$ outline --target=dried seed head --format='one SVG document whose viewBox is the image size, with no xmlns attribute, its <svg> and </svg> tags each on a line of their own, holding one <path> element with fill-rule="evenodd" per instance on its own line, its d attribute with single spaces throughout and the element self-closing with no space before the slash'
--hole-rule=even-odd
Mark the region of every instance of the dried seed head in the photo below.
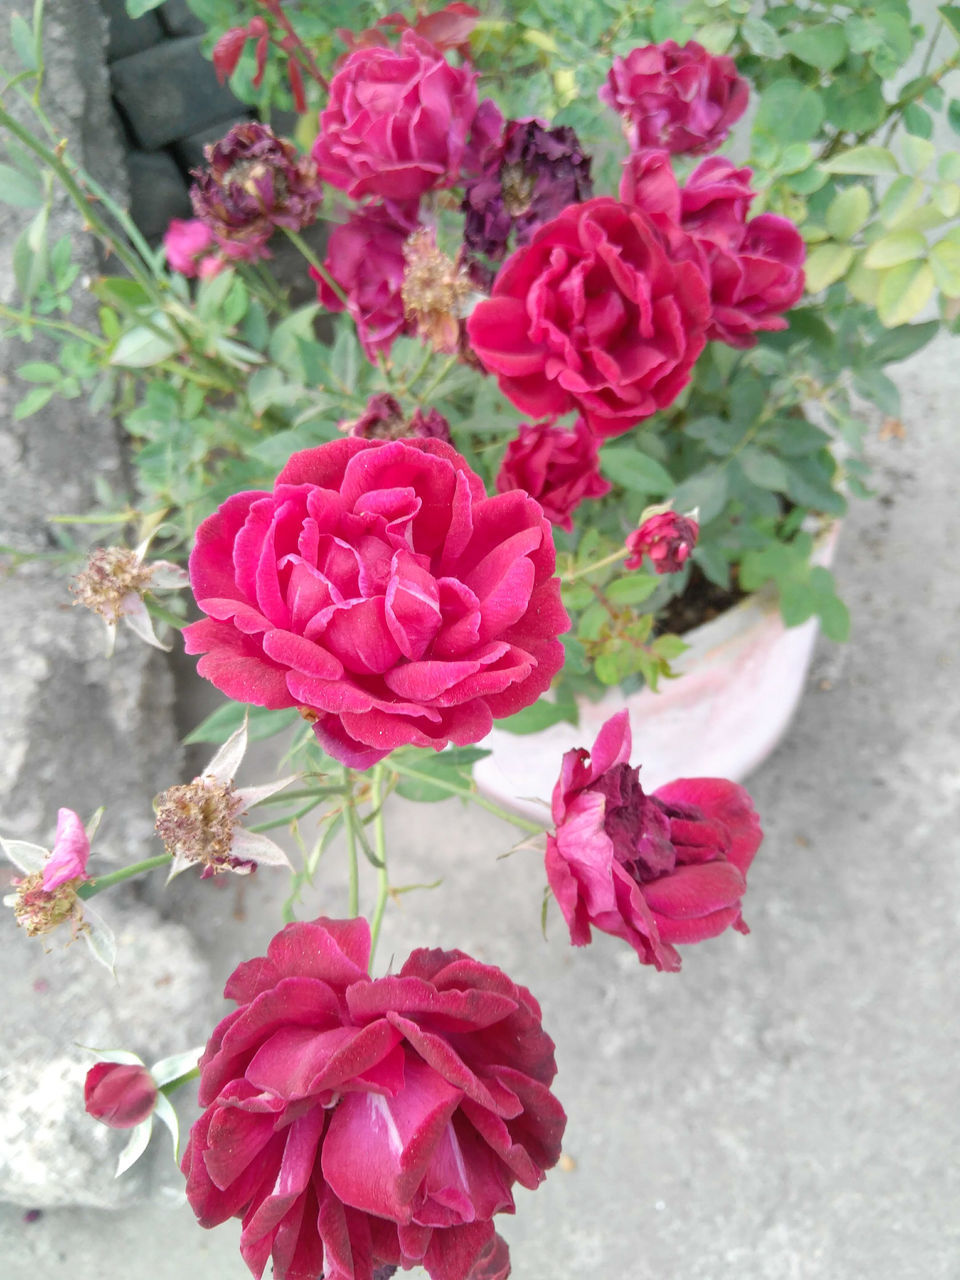
<svg viewBox="0 0 960 1280">
<path fill-rule="evenodd" d="M 150 585 L 152 567 L 142 563 L 137 553 L 126 548 L 114 546 L 95 550 L 91 555 L 86 569 L 76 576 L 71 585 L 76 604 L 80 604 L 103 617 L 109 624 L 117 624 L 126 611 L 132 597 L 141 597 Z"/>
<path fill-rule="evenodd" d="M 231 854 L 237 818 L 243 806 L 232 783 L 224 783 L 208 774 L 188 784 L 174 786 L 161 793 L 154 802 L 156 817 L 155 830 L 170 854 L 177 860 L 202 864 L 202 878 L 222 872 L 250 865 Z"/>
<path fill-rule="evenodd" d="M 68 919 L 73 918 L 76 932 L 82 927 L 82 906 L 76 892 L 85 877 L 80 877 L 64 882 L 51 891 L 43 889 L 42 872 L 35 872 L 14 882 L 16 889 L 12 904 L 17 923 L 32 937 L 50 932 Z"/>
<path fill-rule="evenodd" d="M 434 232 L 422 227 L 408 239 L 404 247 L 406 266 L 402 288 L 402 298 L 406 317 L 416 322 L 419 336 L 440 352 L 452 353 L 457 350 L 459 335 L 459 322 L 465 311 L 467 300 L 473 291 L 473 286 L 467 275 L 457 264 L 438 249 Z"/>
</svg>

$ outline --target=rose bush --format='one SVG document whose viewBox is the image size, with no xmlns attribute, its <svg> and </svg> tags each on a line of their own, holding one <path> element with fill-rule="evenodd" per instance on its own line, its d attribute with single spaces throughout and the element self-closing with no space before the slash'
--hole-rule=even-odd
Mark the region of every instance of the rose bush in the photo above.
<svg viewBox="0 0 960 1280">
<path fill-rule="evenodd" d="M 275 1280 L 370 1280 L 379 1267 L 423 1265 L 432 1280 L 465 1280 L 469 1275 L 505 1276 L 506 1246 L 496 1237 L 492 1217 L 513 1210 L 512 1185 L 535 1188 L 558 1159 L 566 1116 L 549 1087 L 556 1073 L 552 1042 L 542 1029 L 540 1008 L 532 995 L 498 970 L 457 951 L 415 950 L 395 975 L 371 980 L 367 972 L 371 930 L 365 920 L 320 920 L 289 925 L 270 942 L 267 955 L 241 964 L 228 980 L 224 994 L 239 1005 L 215 1029 L 201 1061 L 199 1100 L 205 1112 L 193 1127 L 183 1161 L 189 1202 L 205 1228 L 242 1216 L 241 1253 L 258 1279 L 271 1255 Z"/>
<path fill-rule="evenodd" d="M 747 932 L 740 910 L 747 872 L 763 835 L 750 797 L 743 787 L 720 778 L 679 779 L 645 795 L 639 781 L 639 769 L 630 767 L 631 735 L 627 711 L 612 716 L 601 730 L 591 750 L 576 749 L 566 753 L 551 805 L 555 831 L 547 837 L 546 873 L 576 946 L 590 943 L 592 926 L 628 941 L 642 962 L 661 970 L 678 971 L 681 963 L 675 945 L 710 939 L 730 927 Z"/>
<path fill-rule="evenodd" d="M 475 123 L 485 140 L 498 131 L 499 113 L 485 103 L 478 121 L 477 76 L 469 67 L 453 67 L 435 47 L 409 29 L 401 34 L 399 49 L 377 46 L 361 47 L 352 52 L 330 83 L 329 103 L 320 115 L 320 132 L 312 151 L 322 179 L 356 199 L 369 196 L 414 202 L 431 188 L 449 186 L 459 181 L 465 163 L 469 163 L 468 142 Z"/>
<path fill-rule="evenodd" d="M 715 150 L 726 138 L 730 128 L 745 112 L 749 93 L 748 83 L 738 76 L 733 58 L 710 55 L 700 44 L 692 40 L 681 46 L 671 40 L 635 49 L 625 57 L 616 57 L 598 97 L 623 116 L 632 148 L 664 148 L 672 153 L 700 154 Z"/>
<path fill-rule="evenodd" d="M 235 494 L 200 526 L 190 562 L 191 583 L 199 606 L 208 616 L 184 629 L 187 653 L 203 653 L 197 670 L 233 699 L 269 708 L 298 707 L 312 722 L 323 749 L 354 768 L 367 768 L 399 745 L 441 746 L 476 742 L 490 730 L 493 717 L 510 715 L 537 699 L 562 665 L 564 651 L 557 637 L 569 624 L 560 599 L 551 529 L 536 501 L 519 491 L 487 498 L 482 483 L 453 448 L 437 438 L 387 442 L 349 437 L 292 455 L 272 490 Z"/>
<path fill-rule="evenodd" d="M 689 380 L 692 366 L 703 349 L 710 310 L 706 280 L 694 261 L 677 259 L 669 244 L 681 232 L 665 218 L 603 196 L 569 208 L 535 234 L 530 244 L 515 251 L 498 274 L 490 298 L 479 302 L 466 325 L 475 352 L 485 367 L 496 374 L 502 390 L 523 412 L 542 417 L 578 409 L 593 432 L 602 438 L 620 434 L 673 401 Z"/>
</svg>

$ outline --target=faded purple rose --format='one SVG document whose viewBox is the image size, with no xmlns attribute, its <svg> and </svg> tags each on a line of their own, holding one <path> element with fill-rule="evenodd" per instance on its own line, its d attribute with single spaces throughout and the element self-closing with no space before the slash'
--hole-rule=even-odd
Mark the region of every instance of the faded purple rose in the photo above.
<svg viewBox="0 0 960 1280">
<path fill-rule="evenodd" d="M 576 749 L 566 753 L 551 805 L 556 830 L 547 836 L 546 873 L 576 946 L 590 943 L 592 927 L 626 940 L 642 962 L 670 972 L 682 967 L 676 946 L 715 937 L 730 927 L 747 933 L 741 914 L 741 899 L 746 889 L 746 875 L 763 834 L 747 790 L 733 782 L 716 778 L 679 779 L 646 795 L 639 782 L 639 768 L 630 767 L 631 737 L 628 713 L 624 710 L 605 722 L 591 750 Z"/>
<path fill-rule="evenodd" d="M 398 400 L 388 393 L 378 393 L 370 397 L 365 411 L 358 419 L 340 424 L 340 429 L 350 436 L 366 439 L 394 440 L 409 437 L 428 439 L 440 439 L 451 444 L 450 423 L 435 409 L 430 409 L 425 415 L 419 406 L 407 420 Z"/>
<path fill-rule="evenodd" d="M 199 1101 L 205 1112 L 193 1126 L 183 1160 L 187 1198 L 204 1228 L 241 1217 L 240 1252 L 256 1278 L 271 1259 L 274 1280 L 384 1280 L 398 1267 L 423 1266 L 431 1280 L 504 1280 L 510 1271 L 506 1245 L 495 1235 L 494 1216 L 514 1209 L 513 1185 L 535 1189 L 558 1159 L 566 1115 L 549 1088 L 556 1073 L 553 1043 L 542 1028 L 538 1001 L 500 970 L 456 950 L 416 949 L 394 974 L 374 979 L 367 974 L 371 934 L 366 920 L 320 920 L 290 924 L 269 943 L 267 955 L 242 963 L 229 978 L 224 994 L 238 1005 L 216 1027 L 200 1063 Z"/>
<path fill-rule="evenodd" d="M 410 30 L 403 31 L 398 49 L 379 46 L 362 46 L 351 53 L 331 80 L 329 102 L 320 117 L 320 132 L 312 151 L 322 179 L 358 200 L 368 196 L 413 202 L 433 188 L 456 185 L 471 158 L 468 144 L 478 113 L 476 73 L 467 66 L 453 67 L 437 48 Z M 500 115 L 493 106 L 485 106 L 478 123 L 485 142 Z"/>
<path fill-rule="evenodd" d="M 635 49 L 625 57 L 615 58 L 607 80 L 598 92 L 600 99 L 624 117 L 632 149 L 663 148 L 672 153 L 704 154 L 713 151 L 723 143 L 731 127 L 745 112 L 749 94 L 748 82 L 739 77 L 732 57 L 711 55 L 694 40 L 681 47 L 671 40 Z"/>
<path fill-rule="evenodd" d="M 221 141 L 206 148 L 207 167 L 192 171 L 196 180 L 190 192 L 196 218 L 209 227 L 231 256 L 253 258 L 260 256 L 267 241 L 277 227 L 299 231 L 314 221 L 323 194 L 312 159 L 300 155 L 292 143 L 275 135 L 269 126 L 248 120 L 231 128 Z"/>
<path fill-rule="evenodd" d="M 437 439 L 452 444 L 452 439 L 449 422 L 438 410 L 431 408 L 425 414 L 421 408 L 417 406 L 407 425 L 407 434 L 411 436 L 426 439 Z"/>
<path fill-rule="evenodd" d="M 84 1092 L 85 1109 L 93 1117 L 109 1127 L 121 1129 L 132 1128 L 147 1118 L 154 1110 L 159 1090 L 145 1065 L 114 1062 L 100 1062 L 91 1067 L 86 1076 Z"/>
<path fill-rule="evenodd" d="M 650 516 L 626 537 L 626 546 L 630 554 L 623 566 L 628 570 L 641 569 L 644 555 L 649 557 L 657 574 L 669 574 L 678 572 L 687 560 L 696 545 L 700 527 L 695 519 L 670 511 L 663 511 Z"/>
<path fill-rule="evenodd" d="M 360 340 L 369 360 L 375 364 L 378 353 L 388 353 L 396 337 L 414 332 L 415 324 L 405 316 L 402 289 L 406 267 L 404 245 L 418 224 L 406 211 L 384 205 L 364 207 L 354 211 L 347 222 L 336 228 L 330 236 L 324 267 L 347 296 L 347 309 L 356 324 Z M 344 304 L 312 266 L 309 273 L 317 284 L 318 299 L 328 310 L 344 311 Z"/>
<path fill-rule="evenodd" d="M 508 121 L 504 131 L 502 144 L 493 154 L 482 176 L 467 188 L 462 208 L 466 216 L 464 240 L 468 249 L 498 262 L 504 255 L 512 231 L 515 245 L 526 244 L 536 229 L 556 216 L 568 205 L 590 199 L 593 193 L 590 171 L 591 162 L 571 127 L 547 128 L 539 119 Z"/>
<path fill-rule="evenodd" d="M 521 424 L 517 437 L 508 444 L 496 481 L 497 491 L 503 493 L 515 489 L 524 490 L 539 502 L 551 523 L 568 531 L 572 530 L 572 515 L 583 499 L 603 497 L 612 487 L 600 474 L 598 442 L 582 417 L 577 419 L 571 428 L 556 427 L 549 421 L 536 424 Z"/>
</svg>

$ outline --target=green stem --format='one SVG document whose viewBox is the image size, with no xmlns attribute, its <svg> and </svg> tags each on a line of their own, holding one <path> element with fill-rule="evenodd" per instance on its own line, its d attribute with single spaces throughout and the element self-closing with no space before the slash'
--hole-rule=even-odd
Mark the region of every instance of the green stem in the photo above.
<svg viewBox="0 0 960 1280">
<path fill-rule="evenodd" d="M 76 338 L 104 350 L 109 344 L 97 338 L 92 334 L 85 330 L 68 322 L 50 320 L 43 317 L 39 317 L 27 312 L 19 312 L 0 303 L 0 316 L 14 322 L 30 326 L 34 325 L 47 330 L 67 333 Z"/>
<path fill-rule="evenodd" d="M 159 1087 L 161 1092 L 167 1096 L 185 1084 L 200 1077 L 200 1069 L 199 1064 L 181 1075 Z"/>
<path fill-rule="evenodd" d="M 378 869 L 378 894 L 371 922 L 371 939 L 370 964 L 371 970 L 378 940 L 383 916 L 390 888 L 386 860 L 386 847 L 383 814 L 384 786 L 384 765 L 377 765 L 374 770 L 372 786 L 373 791 L 375 849 L 380 865 Z"/>
<path fill-rule="evenodd" d="M 339 284 L 335 281 L 300 234 L 288 228 L 284 228 L 285 233 L 308 263 L 314 268 L 336 296 L 345 308 L 349 308 L 349 300 L 346 294 Z"/>
<path fill-rule="evenodd" d="M 589 573 L 617 562 L 626 558 L 630 553 L 628 548 L 624 546 L 613 553 L 578 569 L 561 577 L 562 584 L 566 585 Z"/>
<path fill-rule="evenodd" d="M 422 406 L 425 402 L 439 385 L 452 367 L 459 359 L 459 353 L 454 353 L 444 363 L 436 375 L 424 390 L 418 397 Z"/>
<path fill-rule="evenodd" d="M 164 853 L 117 870 L 84 883 L 77 891 L 77 896 L 82 899 L 89 899 L 114 885 L 136 876 L 170 864 L 172 860 L 170 853 Z"/>
<path fill-rule="evenodd" d="M 345 765 L 343 770 L 344 786 L 347 795 L 344 811 L 345 826 L 347 838 L 349 883 L 348 915 L 355 918 L 359 913 L 359 872 L 356 831 L 356 815 L 351 772 Z"/>
<path fill-rule="evenodd" d="M 545 829 L 544 824 L 535 823 L 507 811 L 481 796 L 473 789 L 448 782 L 437 777 L 423 773 L 407 766 L 392 762 L 390 767 L 394 771 L 447 791 L 451 794 L 460 796 L 518 827 L 531 833 L 542 834 Z"/>
<path fill-rule="evenodd" d="M 425 353 L 421 363 L 408 382 L 404 384 L 398 389 L 399 393 L 408 392 L 411 390 L 424 374 L 432 361 L 434 354 L 433 350 L 428 347 Z"/>
</svg>

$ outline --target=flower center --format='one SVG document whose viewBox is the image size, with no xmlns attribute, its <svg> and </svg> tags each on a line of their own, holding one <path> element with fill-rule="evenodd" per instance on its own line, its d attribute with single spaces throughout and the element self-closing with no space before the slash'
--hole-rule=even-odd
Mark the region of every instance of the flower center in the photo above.
<svg viewBox="0 0 960 1280">
<path fill-rule="evenodd" d="M 535 175 L 526 172 L 521 164 L 503 165 L 500 175 L 503 202 L 506 210 L 514 218 L 528 211 L 532 201 L 535 187 Z"/>
<path fill-rule="evenodd" d="M 27 931 L 28 936 L 36 936 L 50 931 L 72 916 L 79 921 L 81 917 L 81 908 L 75 891 L 82 881 L 82 876 L 66 881 L 50 892 L 42 887 L 42 872 L 35 872 L 16 882 L 17 890 L 13 906 L 16 922 Z"/>
<path fill-rule="evenodd" d="M 639 770 L 625 763 L 608 770 L 587 789 L 600 792 L 605 797 L 604 830 L 613 845 L 615 856 L 637 883 L 646 883 L 672 871 L 676 863 L 676 852 L 669 838 L 669 823 L 662 809 L 655 800 L 644 793 L 639 780 Z"/>
<path fill-rule="evenodd" d="M 144 566 L 133 551 L 119 546 L 96 549 L 90 557 L 87 568 L 75 577 L 71 586 L 77 604 L 83 605 L 112 623 L 118 622 L 123 613 L 123 603 L 130 594 L 142 595 L 149 586 L 152 572 L 151 566 Z"/>
<path fill-rule="evenodd" d="M 235 822 L 239 806 L 234 786 L 206 776 L 191 783 L 170 787 L 155 800 L 156 832 L 172 856 L 199 863 L 216 871 L 235 864 L 231 851 Z"/>
</svg>

